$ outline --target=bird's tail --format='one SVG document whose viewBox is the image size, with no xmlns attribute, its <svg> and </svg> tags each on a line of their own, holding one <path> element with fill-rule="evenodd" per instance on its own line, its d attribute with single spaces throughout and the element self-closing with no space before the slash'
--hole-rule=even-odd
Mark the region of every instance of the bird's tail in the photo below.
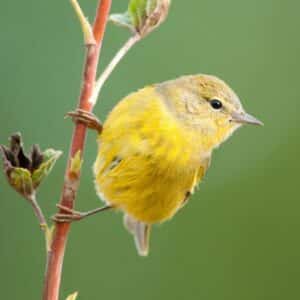
<svg viewBox="0 0 300 300">
<path fill-rule="evenodd" d="M 124 216 L 124 224 L 126 228 L 134 237 L 135 242 L 138 253 L 141 256 L 147 256 L 149 251 L 149 242 L 151 227 L 151 225 L 136 220 L 130 216 L 126 214 Z"/>
</svg>

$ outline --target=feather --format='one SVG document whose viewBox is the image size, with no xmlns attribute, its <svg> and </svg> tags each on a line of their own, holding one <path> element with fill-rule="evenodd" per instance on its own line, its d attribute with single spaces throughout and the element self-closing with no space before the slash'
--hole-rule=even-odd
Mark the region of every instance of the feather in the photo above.
<svg viewBox="0 0 300 300">
<path fill-rule="evenodd" d="M 126 228 L 134 237 L 135 242 L 138 253 L 141 256 L 147 256 L 149 251 L 149 242 L 151 225 L 136 220 L 130 216 L 126 214 L 124 216 L 124 224 Z"/>
</svg>

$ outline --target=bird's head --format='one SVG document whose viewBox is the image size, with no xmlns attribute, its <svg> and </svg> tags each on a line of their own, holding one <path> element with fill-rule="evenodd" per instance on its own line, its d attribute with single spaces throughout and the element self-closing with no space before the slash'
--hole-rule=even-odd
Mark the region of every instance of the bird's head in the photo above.
<svg viewBox="0 0 300 300">
<path fill-rule="evenodd" d="M 225 82 L 214 76 L 208 75 L 199 75 L 193 78 L 194 83 L 197 87 L 198 91 L 199 101 L 202 112 L 206 117 L 210 118 L 218 124 L 222 124 L 227 123 L 231 124 L 232 126 L 244 124 L 263 125 L 263 123 L 245 111 L 238 97 L 235 93 Z"/>
<path fill-rule="evenodd" d="M 157 85 L 157 89 L 171 111 L 176 115 L 178 119 L 190 128 L 190 131 L 197 133 L 208 150 L 216 147 L 225 140 L 238 128 L 244 124 L 263 125 L 263 123 L 245 111 L 238 97 L 232 89 L 222 80 L 214 76 L 201 74 L 201 75 L 184 76 L 174 80 Z"/>
<path fill-rule="evenodd" d="M 244 124 L 259 125 L 263 125 L 263 123 L 245 111 L 238 97 L 235 93 L 225 82 L 214 76 L 208 75 L 197 75 L 189 78 L 190 88 L 195 96 L 186 101 L 186 106 L 187 112 L 194 116 L 194 120 L 196 119 L 205 137 L 205 134 L 213 142 L 213 146 L 217 146 L 239 127 Z"/>
</svg>

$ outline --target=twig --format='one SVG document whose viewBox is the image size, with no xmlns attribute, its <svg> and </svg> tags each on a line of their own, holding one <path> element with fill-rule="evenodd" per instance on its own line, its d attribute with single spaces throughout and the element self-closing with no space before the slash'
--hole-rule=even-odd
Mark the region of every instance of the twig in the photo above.
<svg viewBox="0 0 300 300">
<path fill-rule="evenodd" d="M 32 194 L 25 197 L 28 202 L 30 203 L 37 218 L 38 219 L 41 230 L 44 232 L 45 242 L 45 246 L 47 254 L 47 260 L 48 258 L 48 254 L 50 250 L 50 243 L 51 243 L 54 226 L 49 227 L 47 223 L 46 219 L 43 212 L 36 199 L 36 195 L 37 194 L 33 193 Z"/>
<path fill-rule="evenodd" d="M 95 44 L 87 44 L 86 62 L 85 63 L 83 78 L 83 83 L 79 103 L 77 108 L 92 112 L 94 105 L 88 101 L 92 95 L 101 47 L 104 34 L 110 9 L 112 0 L 99 0 L 99 4 L 96 13 L 93 29 Z M 68 235 L 71 223 L 56 223 L 56 227 L 48 256 L 48 261 L 46 269 L 43 298 L 45 300 L 58 300 L 64 254 Z M 82 157 L 84 148 L 87 129 L 83 123 L 76 123 L 73 134 L 68 161 L 66 169 L 63 189 L 60 204 L 73 209 L 74 203 L 79 185 L 80 169 L 75 177 L 71 169 L 71 163 L 77 152 L 80 153 L 80 158 Z"/>
<path fill-rule="evenodd" d="M 46 219 L 38 203 L 37 203 L 35 194 L 31 194 L 30 196 L 26 197 L 26 198 L 31 205 L 36 216 L 39 222 L 41 229 L 44 230 L 47 225 Z"/>
<path fill-rule="evenodd" d="M 113 71 L 117 65 L 127 53 L 141 38 L 141 36 L 137 33 L 136 33 L 128 39 L 118 52 L 116 54 L 108 65 L 98 79 L 95 85 L 95 87 L 92 95 L 89 101 L 91 105 L 95 105 L 96 103 L 101 90 L 104 84 Z"/>
<path fill-rule="evenodd" d="M 84 14 L 77 0 L 71 0 L 71 3 L 76 13 L 81 25 L 84 37 L 84 42 L 85 40 L 86 45 L 91 44 L 95 44 L 96 42 L 94 38 L 93 30 L 90 24 Z"/>
</svg>

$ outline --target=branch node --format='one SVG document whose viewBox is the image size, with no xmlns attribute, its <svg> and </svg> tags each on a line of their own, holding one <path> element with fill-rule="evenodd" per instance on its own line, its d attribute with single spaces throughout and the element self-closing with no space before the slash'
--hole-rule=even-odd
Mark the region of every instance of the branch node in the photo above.
<svg viewBox="0 0 300 300">
<path fill-rule="evenodd" d="M 48 227 L 46 223 L 40 223 L 40 227 L 42 231 L 46 232 L 47 228 Z"/>
</svg>

